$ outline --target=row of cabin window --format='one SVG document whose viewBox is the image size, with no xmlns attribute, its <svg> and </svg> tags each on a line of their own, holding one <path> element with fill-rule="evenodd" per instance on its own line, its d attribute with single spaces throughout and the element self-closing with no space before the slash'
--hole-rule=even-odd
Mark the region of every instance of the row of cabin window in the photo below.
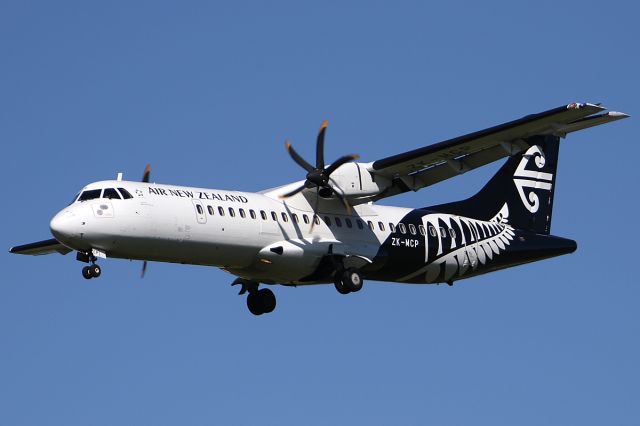
<svg viewBox="0 0 640 426">
<path fill-rule="evenodd" d="M 402 234 L 407 234 L 407 226 L 403 223 L 398 223 L 397 230 Z M 416 227 L 412 224 L 408 224 L 408 230 L 411 235 L 416 235 Z M 353 221 L 349 218 L 343 218 L 347 228 L 353 228 Z M 435 227 L 429 225 L 429 231 L 432 237 L 437 237 L 437 232 Z M 338 228 L 343 226 L 341 217 L 334 217 L 335 224 Z M 324 216 L 324 221 L 329 228 L 333 225 L 330 216 Z M 245 218 L 248 216 L 243 208 L 238 208 L 240 218 Z M 289 222 L 289 215 L 282 211 L 281 215 L 283 222 Z M 300 223 L 298 215 L 292 212 L 291 217 L 293 222 Z M 268 215 L 264 210 L 260 210 L 260 215 L 263 220 L 268 220 Z M 363 222 L 359 219 L 355 220 L 357 226 L 360 230 L 364 229 Z M 223 207 L 217 206 L 218 215 L 225 216 L 225 211 Z M 270 214 L 273 221 L 278 221 L 278 214 L 271 210 Z M 425 236 L 426 233 L 423 225 L 419 225 L 418 228 L 420 235 Z M 215 211 L 213 207 L 208 204 L 207 209 L 209 215 L 213 216 Z M 257 219 L 257 215 L 255 211 L 250 208 L 249 215 L 252 219 Z M 366 222 L 371 231 L 375 231 L 375 224 L 371 221 Z M 396 233 L 396 226 L 389 221 L 389 228 L 392 233 Z M 302 214 L 303 221 L 306 225 L 310 223 L 309 217 L 305 214 Z M 230 207 L 228 209 L 229 216 L 234 217 L 236 214 L 234 208 Z M 447 237 L 445 228 L 441 227 L 439 229 L 441 237 Z M 385 226 L 383 222 L 377 222 L 380 231 L 385 231 Z M 199 214 L 205 214 L 201 205 L 197 205 L 196 207 Z M 449 234 L 452 238 L 456 237 L 455 231 L 449 228 Z M 315 216 L 315 224 L 320 224 L 319 216 Z"/>
</svg>

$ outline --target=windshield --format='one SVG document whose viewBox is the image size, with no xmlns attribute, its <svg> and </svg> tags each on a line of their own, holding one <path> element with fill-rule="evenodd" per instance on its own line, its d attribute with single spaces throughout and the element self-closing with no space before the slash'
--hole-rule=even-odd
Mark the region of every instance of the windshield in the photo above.
<svg viewBox="0 0 640 426">
<path fill-rule="evenodd" d="M 96 189 L 94 190 L 89 190 L 82 192 L 82 193 L 78 199 L 78 201 L 82 202 L 83 201 L 95 199 L 100 198 L 100 195 L 102 190 L 100 189 Z"/>
</svg>

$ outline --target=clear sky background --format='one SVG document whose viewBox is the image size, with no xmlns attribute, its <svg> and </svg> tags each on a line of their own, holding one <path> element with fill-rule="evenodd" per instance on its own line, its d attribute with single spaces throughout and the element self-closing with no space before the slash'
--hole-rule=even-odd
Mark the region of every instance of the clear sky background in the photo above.
<svg viewBox="0 0 640 426">
<path fill-rule="evenodd" d="M 87 182 L 115 178 L 117 172 L 138 181 L 147 162 L 153 165 L 152 180 L 163 183 L 256 191 L 303 178 L 303 171 L 287 157 L 283 142 L 288 137 L 305 157 L 312 158 L 316 133 L 322 120 L 328 118 L 327 159 L 354 152 L 370 161 L 576 101 L 603 102 L 606 107 L 631 114 L 633 118 L 574 134 L 562 142 L 552 233 L 579 241 L 575 254 L 463 281 L 453 286 L 414 286 L 367 282 L 362 292 L 341 297 L 332 286 L 274 288 L 279 304 L 273 315 L 251 316 L 227 273 L 212 268 L 151 263 L 144 281 L 139 278 L 141 262 L 106 260 L 100 280 L 84 281 L 74 255 L 34 257 L 0 254 L 0 425 L 324 425 L 328 424 L 543 425 L 640 425 L 640 333 L 638 261 L 638 143 L 639 9 L 633 1 L 432 2 L 410 1 L 382 2 L 161 2 L 46 2 L 0 1 L 0 122 L 3 247 L 49 238 L 48 220 Z M 388 204 L 417 207 L 464 198 L 475 192 L 498 168 L 494 165 L 421 191 L 384 201 Z"/>
</svg>

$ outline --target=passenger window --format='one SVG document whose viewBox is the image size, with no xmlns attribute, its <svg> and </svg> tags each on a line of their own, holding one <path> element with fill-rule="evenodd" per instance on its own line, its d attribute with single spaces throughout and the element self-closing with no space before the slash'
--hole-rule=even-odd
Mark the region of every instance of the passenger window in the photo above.
<svg viewBox="0 0 640 426">
<path fill-rule="evenodd" d="M 250 209 L 249 212 L 250 216 L 252 219 L 256 219 L 256 214 L 254 210 Z"/>
<path fill-rule="evenodd" d="M 308 224 L 309 223 L 309 219 L 307 215 L 305 214 L 303 214 L 303 220 L 305 224 Z"/>
<path fill-rule="evenodd" d="M 207 208 L 209 215 L 213 216 L 214 215 L 214 211 L 213 207 L 209 205 L 208 207 L 207 205 Z"/>
<path fill-rule="evenodd" d="M 373 225 L 372 221 L 368 221 L 367 223 L 369 228 L 370 228 L 371 231 L 374 231 L 375 227 L 374 229 L 374 223 Z"/>
<path fill-rule="evenodd" d="M 441 237 L 446 237 L 446 232 L 444 228 L 442 227 L 438 228 L 440 229 L 440 233 Z"/>
<path fill-rule="evenodd" d="M 317 225 L 321 224 L 320 223 L 320 217 L 316 215 L 315 217 L 314 215 L 314 223 Z"/>
<path fill-rule="evenodd" d="M 224 216 L 225 214 L 224 209 L 220 206 L 219 205 L 218 210 L 220 216 Z"/>
<path fill-rule="evenodd" d="M 96 189 L 94 190 L 90 190 L 82 192 L 82 193 L 78 199 L 78 201 L 85 201 L 100 198 L 100 195 L 102 190 L 100 189 Z"/>
<path fill-rule="evenodd" d="M 378 222 L 378 226 L 380 230 L 381 231 L 385 231 L 384 223 L 382 222 Z"/>
<path fill-rule="evenodd" d="M 396 228 L 394 224 L 390 222 L 389 225 L 390 232 L 394 233 L 396 232 Z"/>
<path fill-rule="evenodd" d="M 345 221 L 348 228 L 352 228 L 352 223 L 350 219 L 348 218 L 346 218 Z"/>
<path fill-rule="evenodd" d="M 420 235 L 425 236 L 426 232 L 425 234 L 425 229 L 423 225 L 419 225 L 419 229 Z"/>
<path fill-rule="evenodd" d="M 121 198 L 117 191 L 115 189 L 111 188 L 106 188 L 108 189 L 105 189 L 103 194 L 103 198 L 110 199 L 119 199 Z"/>
<path fill-rule="evenodd" d="M 455 239 L 456 238 L 456 234 L 455 230 L 450 228 L 449 231 L 451 238 Z"/>
<path fill-rule="evenodd" d="M 244 209 L 240 208 L 239 211 L 239 213 L 241 218 L 245 218 L 246 217 L 246 213 L 245 213 Z"/>
<path fill-rule="evenodd" d="M 134 197 L 126 190 L 127 189 L 122 188 L 118 188 L 118 190 L 120 193 L 123 199 L 130 199 Z"/>
<path fill-rule="evenodd" d="M 402 234 L 406 234 L 406 228 L 404 224 L 405 223 L 399 223 L 398 226 L 398 228 Z"/>
<path fill-rule="evenodd" d="M 273 221 L 277 221 L 277 214 L 273 211 L 271 211 L 271 216 Z"/>
<path fill-rule="evenodd" d="M 261 210 L 260 213 L 261 217 L 263 220 L 267 220 L 267 215 L 265 211 Z"/>
<path fill-rule="evenodd" d="M 228 210 L 231 217 L 235 217 L 235 212 L 233 208 L 229 207 Z"/>
<path fill-rule="evenodd" d="M 325 215 L 324 220 L 328 227 L 332 226 L 331 225 L 331 221 L 329 217 Z"/>
<path fill-rule="evenodd" d="M 433 226 L 429 226 L 429 232 L 432 237 L 436 237 L 437 235 L 434 227 Z"/>
<path fill-rule="evenodd" d="M 281 213 L 282 219 L 284 222 L 288 222 L 288 217 L 286 213 L 283 212 Z"/>
<path fill-rule="evenodd" d="M 201 205 L 199 204 L 197 204 L 196 207 L 198 214 L 203 214 L 203 209 Z"/>
<path fill-rule="evenodd" d="M 297 214 L 292 214 L 292 218 L 293 222 L 298 223 L 299 223 L 299 220 Z"/>
<path fill-rule="evenodd" d="M 342 223 L 340 218 L 338 217 L 336 217 L 335 220 L 335 222 L 338 227 L 342 227 Z"/>
<path fill-rule="evenodd" d="M 413 224 L 409 224 L 408 226 L 410 234 L 415 235 L 416 235 L 416 229 L 414 225 Z"/>
<path fill-rule="evenodd" d="M 363 224 L 361 220 L 357 219 L 356 222 L 359 229 L 362 230 L 363 228 Z"/>
</svg>

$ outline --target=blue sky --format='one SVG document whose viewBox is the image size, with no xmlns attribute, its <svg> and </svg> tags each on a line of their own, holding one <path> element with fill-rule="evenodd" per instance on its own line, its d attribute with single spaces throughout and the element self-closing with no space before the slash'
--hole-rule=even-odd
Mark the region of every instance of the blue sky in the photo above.
<svg viewBox="0 0 640 426">
<path fill-rule="evenodd" d="M 73 256 L 0 256 L 0 423 L 9 425 L 330 424 L 638 425 L 640 360 L 637 262 L 638 154 L 636 117 L 576 134 L 562 142 L 552 233 L 579 241 L 576 254 L 483 276 L 449 286 L 408 286 L 368 282 L 361 293 L 343 297 L 331 287 L 275 288 L 279 306 L 271 316 L 250 316 L 229 275 L 212 268 L 151 263 L 144 281 L 139 279 L 140 262 L 104 261 L 100 280 L 85 281 Z M 632 1 L 500 2 L 160 2 L 48 2 L 4 0 L 0 5 L 0 126 L 4 232 L 0 237 L 3 247 L 49 238 L 48 222 L 86 182 L 114 178 L 119 171 L 136 181 L 150 162 L 156 182 L 255 191 L 303 178 L 300 170 L 286 155 L 283 142 L 288 137 L 302 154 L 310 158 L 320 121 L 328 118 L 327 159 L 356 151 L 366 162 L 575 101 L 603 102 L 607 107 L 637 116 L 633 101 L 638 98 L 638 7 Z M 422 191 L 386 201 L 399 206 L 422 206 L 462 198 L 474 193 L 497 169 L 494 165 Z"/>
</svg>

